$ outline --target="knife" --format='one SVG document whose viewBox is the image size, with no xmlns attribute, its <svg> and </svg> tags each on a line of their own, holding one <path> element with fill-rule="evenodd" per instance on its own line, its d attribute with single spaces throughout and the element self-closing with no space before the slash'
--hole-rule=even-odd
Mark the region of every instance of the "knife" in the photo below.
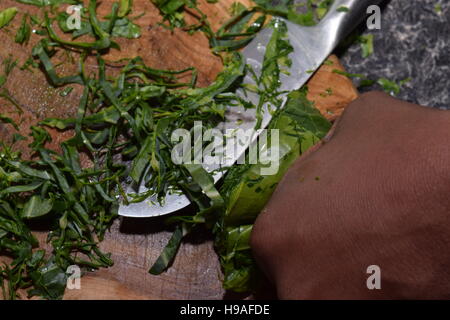
<svg viewBox="0 0 450 320">
<path fill-rule="evenodd" d="M 359 24 L 366 15 L 367 8 L 372 5 L 378 5 L 383 0 L 335 0 L 331 6 L 327 14 L 317 25 L 308 27 L 298 25 L 281 18 L 276 18 L 285 23 L 287 27 L 289 41 L 294 50 L 288 57 L 293 61 L 288 74 L 280 74 L 281 87 L 279 91 L 288 92 L 301 88 L 340 42 Z M 119 215 L 130 217 L 154 217 L 169 214 L 190 205 L 190 200 L 179 191 L 166 193 L 164 203 L 160 204 L 155 195 L 139 203 L 121 204 L 119 208 Z M 256 124 L 256 109 L 246 109 L 236 106 L 227 108 L 224 121 L 216 127 L 222 132 L 232 129 L 252 130 Z M 271 37 L 273 28 L 265 28 L 244 48 L 242 52 L 247 64 L 251 65 L 254 71 L 260 70 L 264 59 L 265 49 Z M 235 143 L 236 151 L 234 158 L 226 159 L 222 166 L 228 167 L 234 164 L 238 159 L 244 155 L 248 147 L 257 139 L 256 135 L 245 144 Z M 272 118 L 270 111 L 270 105 L 264 105 L 262 112 L 262 120 L 260 128 L 266 128 Z M 245 93 L 237 91 L 238 95 L 257 106 L 259 98 L 258 93 L 250 92 Z M 148 190 L 143 186 L 130 185 L 127 191 L 129 193 L 141 193 Z M 216 171 L 213 176 L 215 183 L 224 175 L 225 171 Z M 243 79 L 243 84 L 254 84 L 253 78 L 249 74 Z M 215 170 L 219 166 L 203 165 L 208 172 Z M 287 97 L 287 92 L 280 97 L 285 101 Z"/>
</svg>

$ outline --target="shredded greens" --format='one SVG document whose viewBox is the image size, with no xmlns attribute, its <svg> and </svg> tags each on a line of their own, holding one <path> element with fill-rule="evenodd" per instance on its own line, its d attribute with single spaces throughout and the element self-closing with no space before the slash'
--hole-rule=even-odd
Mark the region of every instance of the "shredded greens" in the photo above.
<svg viewBox="0 0 450 320">
<path fill-rule="evenodd" d="M 389 94 L 394 96 L 400 93 L 401 87 L 402 86 L 411 80 L 410 78 L 404 79 L 397 83 L 393 81 L 383 77 L 376 80 L 367 78 L 365 75 L 345 72 L 334 68 L 333 72 L 350 78 L 359 80 L 358 85 L 358 89 L 365 87 L 372 86 L 376 84 L 380 86 L 382 90 Z"/>
<path fill-rule="evenodd" d="M 18 9 L 14 7 L 11 7 L 0 12 L 0 29 L 8 25 L 14 18 L 18 11 Z"/>
<path fill-rule="evenodd" d="M 15 38 L 15 42 L 18 43 L 23 44 L 28 42 L 30 38 L 31 32 L 31 28 L 28 22 L 27 23 L 28 17 L 28 16 L 26 13 L 24 16 L 23 14 L 21 25 L 16 34 Z"/>
<path fill-rule="evenodd" d="M 203 32 L 209 40 L 211 50 L 222 59 L 224 67 L 213 83 L 203 88 L 196 87 L 197 69 L 165 70 L 151 68 L 139 57 L 122 60 L 114 77 L 109 74 L 103 56 L 108 50 L 119 49 L 115 37 L 137 38 L 141 35 L 140 28 L 130 16 L 133 4 L 131 0 L 120 0 L 112 5 L 110 14 L 105 17 L 97 17 L 97 0 L 89 0 L 81 10 L 81 28 L 72 30 L 67 23 L 68 14 L 58 8 L 62 4 L 84 4 L 76 0 L 15 0 L 19 3 L 41 7 L 41 17 L 24 14 L 14 40 L 25 45 L 32 36 L 38 38 L 31 57 L 20 69 L 40 67 L 53 87 L 61 87 L 60 96 L 68 96 L 77 84 L 84 89 L 74 118 L 49 118 L 32 127 L 29 146 L 33 153 L 32 161 L 17 151 L 16 143 L 27 138 L 20 135 L 20 126 L 5 114 L 0 114 L 0 124 L 9 128 L 12 133 L 12 143 L 0 142 L 0 253 L 11 259 L 0 267 L 0 287 L 5 298 L 17 299 L 19 290 L 28 290 L 28 295 L 57 300 L 63 296 L 68 276 L 65 271 L 72 264 L 89 270 L 112 266 L 113 262 L 108 254 L 101 251 L 98 246 L 117 215 L 119 203 L 139 202 L 156 195 L 161 202 L 169 190 L 180 190 L 195 204 L 191 214 L 171 216 L 167 222 L 175 224 L 175 230 L 167 245 L 149 272 L 158 275 L 171 265 L 184 236 L 203 225 L 215 234 L 215 244 L 224 273 L 224 288 L 240 292 L 255 289 L 259 273 L 251 255 L 249 238 L 253 222 L 289 166 L 299 155 L 321 139 L 331 126 L 306 98 L 306 90 L 291 93 L 285 108 L 281 109 L 279 76 L 291 65 L 288 56 L 293 50 L 287 39 L 285 24 L 269 22 L 268 15 L 279 15 L 303 25 L 314 25 L 325 15 L 332 0 L 308 0 L 301 9 L 290 0 L 283 0 L 276 5 L 267 0 L 257 0 L 254 7 L 248 8 L 237 2 L 232 8 L 233 17 L 217 31 L 212 30 L 205 14 L 198 8 L 195 0 L 152 0 L 161 12 L 164 27 L 181 28 L 187 32 Z M 257 174 L 264 164 L 236 165 L 230 169 L 221 185 L 215 185 L 212 176 L 197 164 L 176 165 L 170 157 L 174 145 L 169 137 L 175 129 L 193 130 L 196 122 L 201 121 L 204 129 L 214 128 L 223 119 L 226 107 L 237 106 L 256 109 L 260 121 L 262 106 L 269 101 L 274 108 L 274 116 L 269 128 L 280 130 L 280 171 L 271 177 Z M 266 51 L 261 74 L 257 76 L 238 51 L 251 41 L 265 24 L 275 29 Z M 58 75 L 55 56 L 60 52 L 69 52 L 78 65 L 77 71 L 70 75 Z M 73 131 L 73 137 L 62 143 L 60 152 L 46 148 L 52 138 L 48 128 Z M 43 249 L 32 232 L 35 221 L 46 224 L 48 250 Z M 238 89 L 258 91 L 260 99 L 256 106 L 236 95 Z M 8 24 L 17 13 L 17 9 L 11 8 L 0 12 L 0 28 Z M 127 194 L 124 186 L 131 182 L 145 185 L 148 191 L 140 194 Z M 0 88 L 17 62 L 10 61 L 5 64 L 5 73 L 0 77 Z M 247 73 L 253 74 L 256 86 L 242 88 L 242 80 Z M 97 64 L 93 71 L 87 71 L 86 58 L 94 55 Z M 194 25 L 187 25 L 185 18 L 186 11 L 198 19 Z M 397 87 L 383 79 L 382 85 L 395 92 Z M 90 160 L 90 166 L 82 166 L 82 157 Z M 13 98 L 3 91 L 3 96 L 14 102 Z"/>
<path fill-rule="evenodd" d="M 368 35 L 363 35 L 358 38 L 358 40 L 361 46 L 362 53 L 362 57 L 365 58 L 366 58 L 372 54 L 373 54 L 374 49 L 373 42 L 373 34 L 366 34 Z"/>
</svg>

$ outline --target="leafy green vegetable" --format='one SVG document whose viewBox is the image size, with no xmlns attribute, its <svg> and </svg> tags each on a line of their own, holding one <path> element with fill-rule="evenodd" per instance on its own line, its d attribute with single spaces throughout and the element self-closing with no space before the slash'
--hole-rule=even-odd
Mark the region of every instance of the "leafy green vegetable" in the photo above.
<svg viewBox="0 0 450 320">
<path fill-rule="evenodd" d="M 53 6 L 61 4 L 78 4 L 82 2 L 82 0 L 14 0 L 20 3 L 37 6 L 40 7 L 49 6 Z"/>
<path fill-rule="evenodd" d="M 57 75 L 53 65 L 47 52 L 46 43 L 44 40 L 39 43 L 33 49 L 32 54 L 40 59 L 40 61 L 45 70 L 53 85 L 59 86 L 70 83 L 75 83 L 82 84 L 84 79 L 79 75 L 60 77 Z"/>
<path fill-rule="evenodd" d="M 436 4 L 434 7 L 434 11 L 438 14 L 441 14 L 442 12 L 442 6 L 440 4 Z"/>
<path fill-rule="evenodd" d="M 34 288 L 28 291 L 29 296 L 40 296 L 49 299 L 61 299 L 67 284 L 67 275 L 63 269 L 52 259 L 45 264 L 41 263 L 46 260 L 42 259 L 35 264 L 43 264 L 40 268 L 34 270 L 30 273 L 30 277 L 34 284 Z M 34 258 L 32 255 L 32 260 Z"/>
<path fill-rule="evenodd" d="M 97 50 L 97 51 L 106 49 L 111 47 L 118 48 L 118 45 L 114 42 L 110 40 L 111 35 L 104 30 L 101 26 L 96 14 L 96 10 L 97 4 L 96 0 L 90 0 L 88 8 L 89 14 L 89 20 L 92 27 L 93 33 L 96 38 L 96 41 L 91 43 L 85 42 L 78 42 L 65 40 L 57 36 L 53 29 L 52 25 L 52 21 L 46 15 L 45 20 L 45 25 L 50 38 L 54 41 L 66 46 L 82 49 Z"/>
<path fill-rule="evenodd" d="M 181 227 L 177 227 L 175 231 L 172 235 L 169 241 L 164 250 L 158 258 L 157 260 L 149 271 L 152 274 L 157 275 L 161 273 L 169 267 L 175 256 L 181 243 L 182 239 L 184 235 Z"/>
<path fill-rule="evenodd" d="M 0 122 L 7 124 L 11 124 L 16 130 L 19 130 L 19 128 L 15 122 L 9 117 L 6 116 L 2 114 L 0 114 Z"/>
<path fill-rule="evenodd" d="M 50 199 L 46 199 L 42 200 L 40 196 L 32 196 L 29 200 L 24 206 L 22 213 L 22 217 L 27 219 L 32 218 L 40 217 L 45 215 L 51 211 L 53 206 L 52 200 Z M 31 191 L 35 189 L 27 188 L 21 188 L 26 190 L 23 191 Z M 40 183 L 36 188 L 41 185 Z"/>
<path fill-rule="evenodd" d="M 22 19 L 21 25 L 16 34 L 15 41 L 17 43 L 23 44 L 28 42 L 31 34 L 31 28 L 29 24 L 27 22 L 28 15 L 24 15 Z"/>
<path fill-rule="evenodd" d="M 364 35 L 360 36 L 358 40 L 360 43 L 362 51 L 362 57 L 365 58 L 366 58 L 372 54 L 373 54 L 374 49 L 373 42 L 374 37 L 373 34 L 367 34 L 369 35 Z"/>
<path fill-rule="evenodd" d="M 112 7 L 112 12 L 106 17 L 107 21 L 101 21 L 95 20 L 98 26 L 97 31 L 101 30 L 109 34 L 113 37 L 122 37 L 130 39 L 139 38 L 141 34 L 140 27 L 132 22 L 130 19 L 125 16 L 119 16 L 120 8 L 116 5 Z M 93 26 L 89 20 L 82 16 L 81 24 L 81 28 L 73 30 L 68 27 L 67 22 L 69 15 L 65 12 L 60 12 L 56 18 L 59 26 L 64 33 L 72 33 L 73 40 L 84 35 L 96 36 Z M 89 44 L 85 44 L 86 47 Z"/>
<path fill-rule="evenodd" d="M 69 95 L 73 90 L 75 88 L 71 87 L 67 87 L 63 89 L 59 94 L 60 96 L 65 97 Z"/>
<path fill-rule="evenodd" d="M 317 22 L 325 16 L 333 0 L 308 0 L 302 4 L 304 7 L 303 13 L 298 11 L 299 4 L 292 0 L 273 1 L 269 0 L 255 0 L 255 3 L 267 12 L 275 15 L 284 17 L 291 21 L 301 25 L 310 26 L 317 24 Z"/>
<path fill-rule="evenodd" d="M 361 74 L 354 74 L 335 69 L 333 73 L 341 74 L 350 78 L 355 78 L 360 79 L 358 86 L 358 88 L 366 87 L 371 86 L 376 83 L 381 86 L 384 91 L 392 95 L 398 95 L 400 92 L 400 87 L 404 84 L 410 81 L 410 77 L 399 82 L 398 84 L 388 79 L 384 78 L 379 78 L 378 80 L 368 79 L 365 75 Z"/>
<path fill-rule="evenodd" d="M 162 15 L 164 20 L 169 22 L 171 28 L 178 27 L 183 27 L 186 25 L 184 17 L 183 11 L 185 4 L 195 5 L 195 0 L 186 1 L 182 0 L 151 0 L 157 6 L 160 11 Z"/>
<path fill-rule="evenodd" d="M 10 7 L 12 8 L 8 8 L 0 12 L 0 29 L 9 24 L 14 18 L 18 11 L 19 10 L 15 7 Z"/>
<path fill-rule="evenodd" d="M 127 18 L 123 18 L 121 19 L 117 19 L 112 30 L 112 36 L 117 37 L 122 37 L 130 39 L 139 38 L 141 34 L 140 27 L 137 25 L 133 23 L 128 19 Z"/>
<path fill-rule="evenodd" d="M 336 10 L 339 12 L 349 12 L 349 8 L 345 6 L 341 6 Z"/>
<path fill-rule="evenodd" d="M 125 17 L 131 10 L 132 4 L 132 0 L 120 0 L 120 5 L 118 13 L 118 17 L 121 18 Z"/>
<path fill-rule="evenodd" d="M 377 83 L 382 87 L 384 91 L 392 95 L 396 95 L 400 93 L 400 86 L 394 82 L 389 80 L 385 78 L 381 78 L 377 80 Z"/>
<path fill-rule="evenodd" d="M 366 78 L 365 75 L 361 74 L 349 73 L 341 70 L 335 69 L 331 72 L 338 74 L 343 75 L 349 78 Z"/>
<path fill-rule="evenodd" d="M 250 251 L 249 238 L 253 222 L 269 200 L 276 186 L 293 162 L 303 153 L 316 143 L 320 141 L 332 126 L 306 98 L 306 90 L 299 92 L 292 92 L 285 107 L 276 114 L 268 127 L 279 131 L 279 169 L 276 175 L 262 175 L 260 170 L 268 164 L 259 163 L 251 165 L 235 166 L 228 172 L 222 187 L 221 191 L 226 201 L 226 211 L 217 225 L 221 226 L 215 230 L 216 238 L 216 249 L 219 254 L 225 277 L 224 282 L 224 288 L 240 292 L 248 291 L 256 287 L 258 272 Z"/>
<path fill-rule="evenodd" d="M 233 10 L 235 15 L 229 20 L 225 22 L 223 26 L 218 30 L 216 34 L 210 37 L 210 46 L 214 49 L 211 49 L 215 52 L 228 51 L 240 49 L 250 42 L 258 31 L 260 31 L 266 20 L 266 14 L 259 15 L 249 26 L 249 22 L 256 17 L 257 13 L 256 9 L 248 9 L 242 4 L 238 3 L 239 5 L 234 7 Z M 208 33 L 210 34 L 213 32 L 209 30 Z"/>
</svg>

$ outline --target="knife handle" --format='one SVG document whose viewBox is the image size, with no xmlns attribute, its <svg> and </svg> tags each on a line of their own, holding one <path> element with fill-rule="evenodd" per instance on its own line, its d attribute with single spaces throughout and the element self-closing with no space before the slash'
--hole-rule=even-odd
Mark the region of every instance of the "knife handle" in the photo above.
<svg viewBox="0 0 450 320">
<path fill-rule="evenodd" d="M 367 8 L 372 5 L 379 5 L 384 0 L 335 0 L 330 8 L 328 13 L 323 20 L 319 23 L 318 27 L 323 28 L 329 32 L 331 32 L 335 41 L 333 47 L 337 45 L 342 40 L 367 16 Z M 346 11 L 338 11 L 339 7 L 345 7 L 349 9 Z"/>
</svg>

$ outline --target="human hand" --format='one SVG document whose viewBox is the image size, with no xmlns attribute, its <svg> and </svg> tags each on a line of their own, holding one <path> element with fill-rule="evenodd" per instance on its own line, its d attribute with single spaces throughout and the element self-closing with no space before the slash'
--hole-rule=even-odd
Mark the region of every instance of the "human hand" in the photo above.
<svg viewBox="0 0 450 320">
<path fill-rule="evenodd" d="M 334 128 L 334 133 L 314 150 L 303 156 L 293 165 L 280 183 L 270 201 L 255 223 L 251 241 L 253 252 L 262 269 L 274 283 L 280 298 L 348 299 L 373 298 L 450 298 L 450 112 L 426 108 L 400 101 L 381 93 L 368 93 L 351 103 Z M 370 275 L 366 271 L 371 264 L 381 268 L 381 290 L 369 290 L 365 282 Z"/>
</svg>

